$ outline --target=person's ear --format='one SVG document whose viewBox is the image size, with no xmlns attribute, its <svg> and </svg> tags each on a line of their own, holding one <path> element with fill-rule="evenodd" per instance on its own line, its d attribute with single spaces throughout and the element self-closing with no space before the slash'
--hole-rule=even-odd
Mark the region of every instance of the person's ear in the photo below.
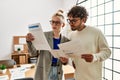
<svg viewBox="0 0 120 80">
<path fill-rule="evenodd" d="M 87 19 L 87 18 L 84 18 L 82 19 L 85 24 Z"/>
<path fill-rule="evenodd" d="M 63 23 L 62 28 L 65 26 L 65 23 Z"/>
</svg>

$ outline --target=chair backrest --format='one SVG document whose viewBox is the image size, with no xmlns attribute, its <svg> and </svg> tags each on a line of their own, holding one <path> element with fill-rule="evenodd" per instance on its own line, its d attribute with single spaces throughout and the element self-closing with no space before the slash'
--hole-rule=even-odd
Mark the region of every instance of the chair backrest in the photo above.
<svg viewBox="0 0 120 80">
<path fill-rule="evenodd" d="M 26 77 L 26 78 L 14 79 L 15 80 L 33 80 L 33 78 L 31 77 Z"/>
<path fill-rule="evenodd" d="M 13 68 L 16 63 L 13 59 L 9 59 L 11 60 L 0 60 L 0 66 L 2 64 L 6 65 L 6 68 Z"/>
</svg>

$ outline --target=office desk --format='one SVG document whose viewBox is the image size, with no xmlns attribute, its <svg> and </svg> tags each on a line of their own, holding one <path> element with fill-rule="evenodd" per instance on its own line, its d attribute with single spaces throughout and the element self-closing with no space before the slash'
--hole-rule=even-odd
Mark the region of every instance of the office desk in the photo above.
<svg viewBox="0 0 120 80">
<path fill-rule="evenodd" d="M 64 66 L 63 67 L 63 71 L 65 78 L 65 80 L 67 79 L 74 78 L 74 68 L 72 66 L 68 65 Z M 25 72 L 25 77 L 34 77 L 35 69 L 35 67 Z M 0 74 L 0 76 L 4 75 L 8 75 L 9 79 L 10 80 L 11 76 L 10 71 L 8 69 L 7 72 L 4 74 Z M 25 65 L 29 65 L 27 64 L 21 64 L 24 66 Z M 29 64 L 32 65 L 36 65 L 34 64 Z"/>
<path fill-rule="evenodd" d="M 31 68 L 25 72 L 25 77 L 34 77 L 35 69 L 35 67 L 33 68 Z M 11 76 L 9 69 L 8 68 L 5 74 L 0 74 L 0 76 L 7 75 L 8 75 L 9 79 L 10 80 Z M 24 66 L 28 66 L 29 65 L 34 66 L 36 65 L 34 64 L 22 64 L 21 67 Z M 16 65 L 14 68 L 10 68 L 12 69 L 16 68 Z"/>
<path fill-rule="evenodd" d="M 68 79 L 74 78 L 74 73 L 75 71 L 73 67 L 69 65 L 65 65 L 64 67 L 63 65 L 63 71 L 65 79 L 65 80 Z"/>
</svg>

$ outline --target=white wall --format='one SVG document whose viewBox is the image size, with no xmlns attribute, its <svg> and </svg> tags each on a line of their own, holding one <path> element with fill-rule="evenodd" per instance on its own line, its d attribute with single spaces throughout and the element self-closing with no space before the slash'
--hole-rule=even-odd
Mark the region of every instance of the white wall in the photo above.
<svg viewBox="0 0 120 80">
<path fill-rule="evenodd" d="M 47 31 L 51 29 L 50 27 L 49 20 L 53 13 L 57 11 L 59 9 L 63 9 L 65 11 L 65 15 L 69 9 L 74 5 L 75 5 L 77 0 L 0 0 L 0 31 L 0 60 L 4 59 L 8 59 L 11 58 L 11 54 L 13 49 L 12 44 L 13 35 L 14 36 L 19 36 L 26 35 L 28 31 L 28 25 L 34 23 L 40 22 L 44 31 Z"/>
<path fill-rule="evenodd" d="M 74 5 L 76 5 L 77 0 L 64 0 L 63 3 L 63 7 L 65 11 L 67 11 Z"/>
<path fill-rule="evenodd" d="M 1 27 L 0 32 L 0 60 L 4 59 L 8 59 L 11 58 L 10 55 L 12 52 L 12 40 L 13 36 L 26 35 L 28 31 L 27 26 L 28 28 L 28 25 L 33 23 L 40 22 L 42 26 L 44 31 L 50 30 L 49 20 L 53 13 L 59 9 L 62 9 L 61 4 L 62 6 L 62 1 L 60 0 L 0 0 L 0 29 Z"/>
<path fill-rule="evenodd" d="M 75 5 L 76 5 L 77 0 L 63 0 L 63 4 L 62 5 L 64 10 L 64 14 L 65 14 L 67 20 L 67 14 L 70 9 Z M 63 29 L 62 34 L 66 36 L 68 36 L 69 32 L 71 32 L 71 30 L 69 25 L 66 20 L 66 25 Z"/>
</svg>

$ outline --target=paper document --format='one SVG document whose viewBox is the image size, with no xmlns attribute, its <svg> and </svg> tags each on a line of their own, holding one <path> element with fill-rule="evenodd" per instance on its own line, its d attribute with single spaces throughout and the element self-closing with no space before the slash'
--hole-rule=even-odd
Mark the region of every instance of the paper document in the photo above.
<svg viewBox="0 0 120 80">
<path fill-rule="evenodd" d="M 26 68 L 22 67 L 24 68 L 21 67 L 19 68 L 9 69 L 11 75 L 11 79 L 9 80 L 19 79 L 20 78 L 24 78 L 25 76 Z"/>
<path fill-rule="evenodd" d="M 58 45 L 61 51 L 62 50 L 64 53 L 66 53 L 67 56 L 69 56 L 69 57 L 81 56 L 81 54 L 85 53 L 86 52 L 84 46 L 82 45 L 82 43 L 80 43 L 80 41 L 69 41 L 69 42 L 62 43 Z M 77 42 L 79 42 L 78 44 Z M 77 43 L 77 44 L 76 43 Z"/>
<path fill-rule="evenodd" d="M 51 54 L 56 58 L 63 57 L 69 58 L 68 57 L 64 51 L 62 50 L 50 50 Z"/>
<path fill-rule="evenodd" d="M 4 76 L 0 76 L 0 80 L 8 80 L 8 78 L 9 80 L 8 75 L 2 75 Z"/>
<path fill-rule="evenodd" d="M 32 42 L 36 49 L 39 50 L 50 50 L 51 49 L 46 39 L 41 26 L 40 23 L 35 23 L 37 24 L 33 24 L 29 25 L 29 32 L 32 33 L 32 34 L 35 38 L 34 42 L 33 40 Z"/>
<path fill-rule="evenodd" d="M 70 57 L 79 56 L 83 53 L 85 53 L 85 51 L 81 42 L 80 44 L 80 41 L 71 41 L 59 44 L 58 47 L 59 45 L 59 50 L 55 50 L 51 49 L 47 41 L 41 26 L 40 23 L 35 23 L 37 24 L 33 24 L 29 25 L 29 32 L 32 33 L 32 34 L 35 38 L 34 42 L 33 40 L 32 42 L 36 49 L 39 50 L 49 50 L 51 53 L 55 58 L 64 57 Z"/>
<path fill-rule="evenodd" d="M 63 50 L 59 49 L 61 50 L 51 50 L 51 54 L 56 58 L 63 57 L 69 58 L 70 57 L 74 57 L 75 55 L 74 56 L 73 51 L 67 50 Z"/>
</svg>

